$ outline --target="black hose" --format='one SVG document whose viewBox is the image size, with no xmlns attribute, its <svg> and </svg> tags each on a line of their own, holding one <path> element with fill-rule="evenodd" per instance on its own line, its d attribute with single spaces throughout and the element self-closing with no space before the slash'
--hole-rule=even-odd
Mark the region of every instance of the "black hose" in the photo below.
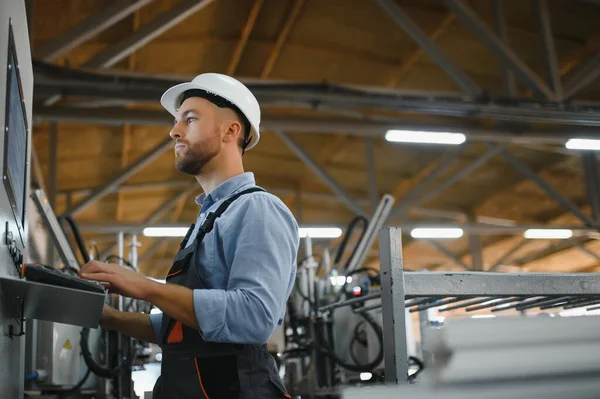
<svg viewBox="0 0 600 399">
<path fill-rule="evenodd" d="M 88 368 L 95 374 L 100 377 L 108 379 L 115 379 L 125 367 L 129 366 L 131 362 L 131 356 L 127 356 L 120 364 L 113 368 L 109 368 L 101 366 L 94 360 L 89 349 L 89 337 L 90 329 L 86 327 L 82 329 L 80 345 L 84 360 Z"/>
<path fill-rule="evenodd" d="M 341 259 L 344 253 L 349 240 L 352 234 L 354 229 L 359 222 L 363 222 L 363 229 L 360 237 L 358 242 L 360 242 L 365 234 L 368 226 L 368 221 L 365 217 L 361 216 L 357 216 L 353 219 L 352 219 L 348 226 L 337 253 L 334 259 L 333 268 L 337 270 L 341 261 Z M 350 262 L 354 256 L 358 247 L 358 244 L 352 252 L 345 265 L 343 269 L 345 271 L 349 265 Z"/>
<path fill-rule="evenodd" d="M 79 230 L 77 225 L 73 218 L 69 215 L 63 215 L 58 218 L 60 224 L 64 220 L 69 224 L 75 239 L 76 243 L 84 261 L 84 264 L 90 262 L 90 257 L 88 252 L 85 246 L 84 241 Z M 63 231 L 64 233 L 64 228 Z"/>
<path fill-rule="evenodd" d="M 365 320 L 375 331 L 380 348 L 375 360 L 365 364 L 353 364 L 347 363 L 336 355 L 333 350 L 331 350 L 327 347 L 320 347 L 319 350 L 324 353 L 337 363 L 341 367 L 354 372 L 370 372 L 375 368 L 384 360 L 383 331 L 381 327 L 367 312 L 359 313 Z M 318 328 L 320 334 L 322 333 Z"/>
<path fill-rule="evenodd" d="M 424 370 L 425 366 L 423 362 L 419 359 L 413 356 L 409 356 L 409 361 L 411 361 L 417 365 L 418 366 L 418 370 L 414 373 L 412 375 L 408 376 L 408 380 L 409 382 L 413 382 L 420 373 Z"/>
</svg>

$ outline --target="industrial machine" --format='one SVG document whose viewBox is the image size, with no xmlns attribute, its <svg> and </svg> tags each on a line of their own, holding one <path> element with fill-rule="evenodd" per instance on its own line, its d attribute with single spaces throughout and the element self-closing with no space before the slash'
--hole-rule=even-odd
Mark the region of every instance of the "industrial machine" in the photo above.
<svg viewBox="0 0 600 399">
<path fill-rule="evenodd" d="M 327 306 L 345 300 L 349 301 L 358 300 L 368 302 L 372 292 L 380 289 L 379 270 L 364 266 L 365 259 L 394 204 L 394 196 L 384 195 L 370 220 L 359 216 L 350 222 L 332 261 L 329 247 L 322 248 L 320 255 L 316 250 L 318 246 L 309 235 L 303 239 L 304 256 L 299 261 L 295 289 L 289 302 L 285 328 L 285 349 L 280 358 L 285 375 L 286 384 L 292 395 L 303 397 L 339 397 L 339 387 L 380 381 L 383 370 L 384 350 L 381 312 L 377 309 L 358 313 L 351 307 L 345 307 L 334 311 Z M 412 342 L 414 338 L 409 334 L 408 339 Z"/>
<path fill-rule="evenodd" d="M 151 312 L 148 304 L 108 295 L 102 285 L 79 278 L 76 274 L 82 263 L 89 260 L 90 256 L 78 232 L 76 223 L 67 215 L 57 218 L 42 189 L 31 188 L 31 141 L 33 78 L 25 4 L 22 0 L 0 1 L 0 63 L 4 72 L 0 76 L 0 123 L 3 128 L 0 143 L 0 163 L 2 178 L 0 189 L 0 225 L 2 229 L 0 244 L 0 397 L 14 399 L 32 396 L 53 397 L 135 398 L 131 374 L 137 364 L 143 364 L 153 349 L 147 345 L 98 329 L 100 316 L 105 302 L 129 311 Z M 123 252 L 124 236 L 120 234 L 118 260 L 123 266 L 135 268 L 137 245 L 131 245 L 128 258 Z M 65 232 L 70 229 L 79 253 L 78 257 Z"/>
<path fill-rule="evenodd" d="M 33 78 L 25 6 L 23 1 L 10 0 L 0 2 L 0 63 L 3 71 L 0 75 L 0 123 L 3 133 L 0 143 L 0 152 L 3 183 L 0 187 L 0 224 L 3 230 L 0 251 L 0 277 L 2 282 L 0 289 L 0 390 L 5 398 L 19 398 L 23 396 L 24 360 L 24 341 L 23 322 L 17 298 L 9 298 L 4 283 L 5 279 L 17 279 L 18 273 L 17 264 L 27 257 L 28 246 L 27 227 L 28 185 L 30 172 L 29 161 L 31 135 Z"/>
<path fill-rule="evenodd" d="M 26 358 L 26 370 L 30 370 L 25 377 L 27 393 L 53 395 L 76 394 L 80 397 L 127 398 L 135 398 L 132 377 L 132 372 L 136 364 L 141 367 L 152 351 L 149 344 L 136 341 L 113 332 L 109 333 L 98 328 L 78 324 L 39 320 L 30 320 L 28 326 Z M 31 196 L 39 217 L 59 256 L 59 275 L 72 271 L 79 271 L 80 265 L 60 222 L 56 217 L 42 189 L 35 189 Z M 118 297 L 106 297 L 106 302 L 120 310 L 149 313 L 152 309 L 150 304 L 128 298 Z M 126 259 L 122 253 L 124 249 L 123 234 L 118 234 L 118 244 L 121 255 L 111 255 L 106 261 L 115 258 L 123 265 L 137 270 L 137 247 L 135 234 L 132 238 L 129 255 Z M 84 262 L 91 259 L 74 220 L 67 215 L 62 215 L 60 220 L 67 222 L 74 236 L 74 240 Z M 84 281 L 73 275 L 74 281 L 70 284 L 96 284 L 88 281 Z M 103 307 L 105 297 L 104 292 L 100 303 Z M 90 304 L 93 310 L 95 305 Z"/>
</svg>

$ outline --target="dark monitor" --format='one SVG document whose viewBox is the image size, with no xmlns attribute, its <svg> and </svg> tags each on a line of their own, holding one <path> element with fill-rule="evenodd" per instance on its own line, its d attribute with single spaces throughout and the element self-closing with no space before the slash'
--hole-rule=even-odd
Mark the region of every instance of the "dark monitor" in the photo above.
<svg viewBox="0 0 600 399">
<path fill-rule="evenodd" d="M 12 28 L 9 24 L 9 34 L 7 72 L 6 105 L 5 115 L 4 150 L 3 181 L 19 232 L 23 244 L 26 218 L 27 170 L 28 163 L 27 159 L 28 149 L 28 126 L 22 84 L 18 66 L 18 61 Z"/>
</svg>

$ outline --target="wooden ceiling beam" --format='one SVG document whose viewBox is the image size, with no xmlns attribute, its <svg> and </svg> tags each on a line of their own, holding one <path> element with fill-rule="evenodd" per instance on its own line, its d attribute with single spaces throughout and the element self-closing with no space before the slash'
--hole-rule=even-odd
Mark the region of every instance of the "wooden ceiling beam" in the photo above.
<svg viewBox="0 0 600 399">
<path fill-rule="evenodd" d="M 265 0 L 255 0 L 251 10 L 247 21 L 242 31 L 242 35 L 240 39 L 237 44 L 229 64 L 227 68 L 227 74 L 231 76 L 235 75 L 243 53 L 248 41 L 250 35 L 253 30 L 258 16 L 262 6 Z"/>
<path fill-rule="evenodd" d="M 406 77 L 414 65 L 416 65 L 421 58 L 425 53 L 423 49 L 419 46 L 412 54 L 405 58 L 396 71 L 394 71 L 392 77 L 387 84 L 388 87 L 397 87 L 399 82 Z M 430 34 L 430 38 L 432 41 L 436 41 L 454 21 L 455 17 L 454 13 L 448 12 L 444 17 L 434 31 Z"/>
<path fill-rule="evenodd" d="M 295 0 L 295 2 L 291 12 L 288 17 L 282 30 L 278 36 L 276 43 L 270 54 L 268 59 L 261 73 L 261 78 L 265 79 L 269 77 L 273 69 L 275 64 L 278 59 L 283 48 L 286 43 L 294 25 L 299 15 L 301 10 L 305 3 L 305 0 Z"/>
</svg>

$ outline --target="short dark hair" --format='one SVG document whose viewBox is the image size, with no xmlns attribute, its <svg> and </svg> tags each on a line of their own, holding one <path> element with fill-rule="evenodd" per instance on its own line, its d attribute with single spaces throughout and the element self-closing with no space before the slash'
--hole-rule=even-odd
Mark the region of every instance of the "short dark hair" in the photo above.
<svg viewBox="0 0 600 399">
<path fill-rule="evenodd" d="M 197 97 L 204 98 L 220 108 L 228 108 L 234 111 L 242 125 L 242 134 L 237 144 L 241 147 L 243 152 L 249 143 L 251 127 L 250 123 L 241 110 L 234 104 L 228 100 L 216 94 L 200 89 L 191 89 L 184 92 L 181 100 L 179 104 L 180 105 L 187 99 L 191 97 Z"/>
</svg>

